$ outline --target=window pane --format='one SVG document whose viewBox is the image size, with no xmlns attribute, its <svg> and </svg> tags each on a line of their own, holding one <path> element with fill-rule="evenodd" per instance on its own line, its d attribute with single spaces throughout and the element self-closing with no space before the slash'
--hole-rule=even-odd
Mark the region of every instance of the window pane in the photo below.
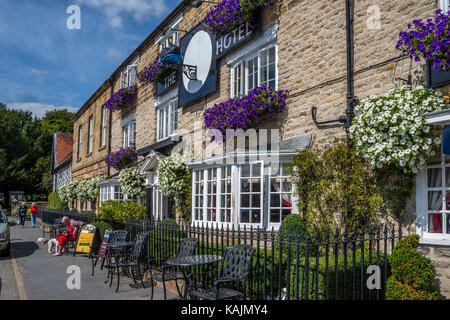
<svg viewBox="0 0 450 320">
<path fill-rule="evenodd" d="M 428 187 L 441 187 L 442 185 L 442 169 L 440 168 L 431 168 L 433 169 L 428 169 Z"/>
<path fill-rule="evenodd" d="M 250 165 L 246 164 L 241 167 L 241 176 L 244 177 L 249 177 L 250 175 Z"/>
<path fill-rule="evenodd" d="M 428 232 L 431 233 L 442 233 L 442 215 L 439 213 L 430 213 L 432 214 L 428 214 Z"/>
<path fill-rule="evenodd" d="M 259 163 L 257 164 L 253 164 L 252 168 L 253 172 L 252 170 L 252 175 L 253 177 L 257 177 L 261 176 L 261 164 Z"/>
<path fill-rule="evenodd" d="M 250 180 L 248 179 L 241 179 L 241 192 L 250 192 Z"/>
<path fill-rule="evenodd" d="M 241 207 L 245 207 L 246 208 L 250 207 L 250 195 L 248 195 L 244 194 L 246 195 L 241 195 Z"/>
<path fill-rule="evenodd" d="M 260 195 L 256 194 L 258 195 L 252 195 L 252 201 L 251 203 L 253 208 L 255 208 L 256 206 L 256 208 L 260 207 Z"/>
<path fill-rule="evenodd" d="M 282 222 L 280 220 L 280 210 L 272 209 L 270 211 L 270 223 L 278 223 Z"/>
<path fill-rule="evenodd" d="M 252 219 L 251 223 L 260 223 L 261 218 L 260 216 L 261 210 L 251 210 L 252 214 Z"/>
<path fill-rule="evenodd" d="M 241 209 L 240 212 L 241 212 L 240 217 L 241 218 L 240 222 L 244 223 L 248 223 L 250 222 L 249 215 L 249 210 L 247 209 Z"/>
<path fill-rule="evenodd" d="M 428 210 L 442 210 L 442 195 L 441 191 L 432 191 L 428 192 Z"/>
</svg>

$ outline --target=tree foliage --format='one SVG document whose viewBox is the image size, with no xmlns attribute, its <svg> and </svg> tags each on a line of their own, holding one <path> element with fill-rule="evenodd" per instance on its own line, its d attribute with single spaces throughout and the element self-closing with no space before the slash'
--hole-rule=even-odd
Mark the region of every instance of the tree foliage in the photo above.
<svg viewBox="0 0 450 320">
<path fill-rule="evenodd" d="M 23 190 L 25 194 L 31 196 L 31 200 L 38 200 L 45 199 L 47 194 L 52 190 L 52 180 L 50 172 L 53 132 L 64 132 L 69 133 L 73 132 L 73 125 L 70 119 L 74 115 L 66 109 L 62 110 L 48 111 L 42 119 L 33 116 L 30 111 L 17 110 L 8 108 L 5 104 L 0 103 L 0 190 L 4 194 L 7 200 L 9 190 Z"/>
</svg>

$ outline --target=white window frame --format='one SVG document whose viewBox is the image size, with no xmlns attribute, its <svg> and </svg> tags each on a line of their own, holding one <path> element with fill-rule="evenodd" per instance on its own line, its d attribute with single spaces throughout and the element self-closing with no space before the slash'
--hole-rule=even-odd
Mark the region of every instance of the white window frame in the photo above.
<svg viewBox="0 0 450 320">
<path fill-rule="evenodd" d="M 137 198 L 133 199 L 130 197 L 124 194 L 123 193 L 120 187 L 120 184 L 116 182 L 109 182 L 106 184 L 104 184 L 100 186 L 100 194 L 99 205 L 100 205 L 105 201 L 112 200 L 120 202 L 124 201 L 129 200 L 137 201 L 140 205 L 141 204 L 143 199 L 139 196 Z M 116 187 L 119 188 L 119 192 L 117 192 Z M 118 195 L 118 199 L 115 198 L 116 194 Z"/>
<path fill-rule="evenodd" d="M 231 65 L 230 96 L 232 98 L 236 98 L 242 95 L 246 95 L 252 88 L 250 88 L 249 83 L 248 74 L 249 76 L 249 62 L 257 58 L 257 75 L 256 84 L 254 84 L 253 88 L 255 87 L 262 86 L 262 77 L 261 79 L 262 71 L 262 54 L 273 48 L 274 48 L 275 52 L 274 60 L 275 68 L 275 86 L 274 90 L 278 90 L 278 46 L 276 42 L 272 42 L 261 47 L 251 54 L 243 57 L 236 61 Z M 242 88 L 242 92 L 236 92 L 235 88 L 236 80 L 236 70 L 239 66 L 243 72 L 240 79 L 240 87 Z"/>
<path fill-rule="evenodd" d="M 139 61 L 139 57 L 138 57 L 129 65 L 123 70 L 121 74 L 120 89 L 124 88 L 129 87 L 136 84 L 137 78 L 137 62 Z M 135 76 L 134 77 L 134 78 L 131 77 Z"/>
<path fill-rule="evenodd" d="M 92 153 L 93 145 L 93 117 L 92 114 L 89 118 L 89 122 L 88 135 L 89 133 L 88 140 L 88 151 L 87 149 L 88 154 L 90 154 Z"/>
<path fill-rule="evenodd" d="M 294 188 L 292 181 L 292 176 L 284 174 L 284 170 L 287 170 L 282 168 L 283 164 L 286 165 L 287 161 L 280 161 L 278 168 L 278 175 L 272 175 L 274 172 L 273 166 L 270 166 L 269 168 L 268 187 L 267 185 L 268 193 L 268 216 L 267 214 L 268 219 L 267 224 L 268 222 L 268 228 L 273 228 L 271 227 L 277 228 L 280 226 L 281 222 L 273 223 L 271 221 L 271 210 L 289 210 L 292 212 L 289 214 L 293 214 L 297 213 L 295 209 L 295 205 L 293 188 Z M 280 197 L 280 207 L 272 206 L 272 201 L 271 194 L 290 194 L 291 198 L 291 207 L 283 207 L 281 203 L 282 199 Z M 280 186 L 280 191 L 276 192 L 272 192 L 271 179 L 275 179 L 281 179 Z M 288 192 L 283 191 L 283 187 L 281 184 L 283 179 L 288 179 L 290 184 L 291 190 Z M 282 219 L 282 213 L 280 213 L 280 222 Z"/>
<path fill-rule="evenodd" d="M 416 179 L 416 231 L 421 237 L 420 243 L 439 244 L 450 245 L 450 233 L 447 235 L 447 228 L 446 215 L 450 216 L 450 205 L 447 209 L 446 197 L 447 197 L 446 193 L 450 191 L 450 187 L 446 187 L 446 168 L 450 168 L 450 163 L 445 163 L 447 157 L 441 153 L 441 159 L 440 163 L 432 164 L 428 165 L 418 172 Z M 441 217 L 442 233 L 436 233 L 428 232 L 429 224 L 428 215 L 431 213 L 441 213 Z M 429 210 L 428 201 L 428 191 L 437 191 L 441 192 L 441 209 L 433 210 Z M 428 187 L 428 170 L 439 168 L 441 169 L 441 187 Z"/>
<path fill-rule="evenodd" d="M 440 0 L 440 9 L 445 13 L 447 13 L 449 11 L 450 7 L 450 1 L 448 0 Z"/>
<path fill-rule="evenodd" d="M 178 30 L 172 30 L 169 34 L 165 35 L 162 35 L 156 39 L 155 43 L 159 44 L 158 45 L 159 54 L 162 50 L 162 49 L 168 46 L 169 40 L 171 37 L 172 39 L 172 43 L 178 46 L 179 44 L 180 37 L 179 32 Z M 183 15 L 181 14 L 165 29 L 169 30 L 174 29 L 178 29 L 178 26 L 183 17 Z"/>
<path fill-rule="evenodd" d="M 78 129 L 78 146 L 77 155 L 78 159 L 81 159 L 82 147 L 82 137 L 83 125 L 80 125 Z"/>
<path fill-rule="evenodd" d="M 126 125 L 122 127 L 123 135 L 123 147 L 126 148 L 136 143 L 136 120 L 132 121 Z"/>
<path fill-rule="evenodd" d="M 253 161 L 247 164 L 250 165 L 250 175 L 248 178 L 251 180 L 256 179 L 260 179 L 260 199 L 259 203 L 260 217 L 260 222 L 251 222 L 251 213 L 249 213 L 249 222 L 241 222 L 241 201 L 243 195 L 249 195 L 249 205 L 247 210 L 255 210 L 253 206 L 252 200 L 255 193 L 250 189 L 250 191 L 245 193 L 241 192 L 241 179 L 247 177 L 242 177 L 242 168 L 244 164 L 239 165 L 238 169 L 239 171 L 239 180 L 235 190 L 239 193 L 237 197 L 238 201 L 236 208 L 237 220 L 239 226 L 244 226 L 248 228 L 253 227 L 262 227 L 263 225 L 265 212 L 264 211 L 264 195 L 265 191 L 264 184 L 264 161 Z M 254 176 L 252 166 L 260 164 L 260 176 Z M 252 182 L 249 187 L 252 188 Z"/>
<path fill-rule="evenodd" d="M 106 125 L 107 121 L 106 120 L 107 116 L 106 107 L 104 106 L 102 106 L 101 111 L 102 122 L 101 133 L 101 145 L 102 147 L 106 145 Z"/>
<path fill-rule="evenodd" d="M 166 139 L 177 134 L 178 128 L 178 97 L 171 99 L 157 107 L 157 141 L 161 141 Z"/>
</svg>

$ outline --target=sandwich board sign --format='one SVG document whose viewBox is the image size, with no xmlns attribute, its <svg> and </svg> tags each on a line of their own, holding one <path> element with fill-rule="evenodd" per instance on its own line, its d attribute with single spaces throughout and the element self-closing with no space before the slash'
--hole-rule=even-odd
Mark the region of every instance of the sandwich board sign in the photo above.
<svg viewBox="0 0 450 320">
<path fill-rule="evenodd" d="M 90 224 L 86 224 L 81 227 L 81 230 L 79 234 L 76 248 L 73 254 L 78 253 L 82 253 L 89 254 L 91 251 L 94 240 L 94 237 L 97 231 L 97 229 L 94 225 Z"/>
<path fill-rule="evenodd" d="M 109 228 L 105 230 L 105 233 L 103 238 L 102 241 L 98 254 L 100 255 L 104 255 L 106 251 L 106 248 L 105 243 L 106 245 L 109 241 L 109 238 L 112 232 L 112 228 Z M 97 262 L 103 262 L 103 259 L 105 258 L 99 257 L 101 258 L 97 258 Z"/>
</svg>

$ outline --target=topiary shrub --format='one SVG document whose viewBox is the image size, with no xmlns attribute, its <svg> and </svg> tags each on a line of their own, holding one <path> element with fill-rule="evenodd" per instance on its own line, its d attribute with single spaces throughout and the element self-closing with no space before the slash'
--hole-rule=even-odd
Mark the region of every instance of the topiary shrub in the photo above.
<svg viewBox="0 0 450 320">
<path fill-rule="evenodd" d="M 412 235 L 399 241 L 389 259 L 392 273 L 387 282 L 386 297 L 389 300 L 436 300 L 438 295 L 438 291 L 434 284 L 436 275 L 436 271 L 430 259 L 424 256 L 417 251 L 420 237 L 417 235 Z"/>
<path fill-rule="evenodd" d="M 282 221 L 276 237 L 277 241 L 285 241 L 296 242 L 298 237 L 300 243 L 304 242 L 307 229 L 307 224 L 304 218 L 297 214 L 291 214 L 286 216 Z M 283 243 L 281 246 L 281 250 L 284 254 L 288 254 L 288 246 Z M 301 246 L 299 249 L 299 256 L 305 256 L 305 247 Z M 309 246 L 309 254 L 315 254 L 314 246 Z M 275 245 L 275 250 L 280 251 L 280 243 L 276 241 Z"/>
</svg>

